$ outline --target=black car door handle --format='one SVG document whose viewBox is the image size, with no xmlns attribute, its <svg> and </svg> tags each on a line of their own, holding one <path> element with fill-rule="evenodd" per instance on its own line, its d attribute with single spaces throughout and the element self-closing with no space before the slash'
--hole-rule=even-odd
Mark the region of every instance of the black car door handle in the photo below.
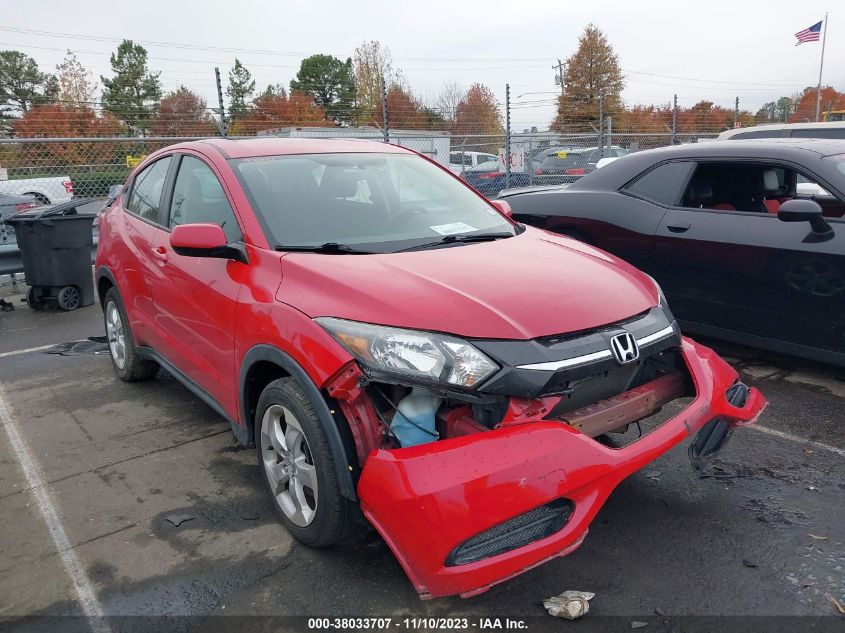
<svg viewBox="0 0 845 633">
<path fill-rule="evenodd" d="M 691 227 L 690 223 L 686 222 L 678 222 L 674 223 L 665 225 L 669 231 L 675 233 L 682 233 L 687 231 Z"/>
</svg>

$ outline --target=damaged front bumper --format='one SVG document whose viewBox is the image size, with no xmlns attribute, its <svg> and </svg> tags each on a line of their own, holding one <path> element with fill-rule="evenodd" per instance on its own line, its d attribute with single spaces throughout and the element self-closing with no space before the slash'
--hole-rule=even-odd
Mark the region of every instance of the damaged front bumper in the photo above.
<svg viewBox="0 0 845 633">
<path fill-rule="evenodd" d="M 535 419 L 498 429 L 407 448 L 374 451 L 367 457 L 357 489 L 363 513 L 390 546 L 423 599 L 452 595 L 471 596 L 550 559 L 570 553 L 583 542 L 590 523 L 618 483 L 715 419 L 727 430 L 754 423 L 767 402 L 755 388 L 743 390 L 742 404 L 728 393 L 738 380 L 737 373 L 711 350 L 684 338 L 681 352 L 695 386 L 695 399 L 681 412 L 631 444 L 619 449 L 609 448 L 565 423 L 544 420 L 540 410 Z M 710 455 L 725 439 L 710 438 Z"/>
</svg>

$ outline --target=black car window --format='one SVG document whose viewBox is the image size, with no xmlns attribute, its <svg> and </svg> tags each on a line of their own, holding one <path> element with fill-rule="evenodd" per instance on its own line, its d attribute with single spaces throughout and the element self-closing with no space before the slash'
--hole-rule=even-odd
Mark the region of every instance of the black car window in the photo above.
<svg viewBox="0 0 845 633">
<path fill-rule="evenodd" d="M 799 129 L 792 129 L 792 137 L 809 138 L 822 138 L 845 139 L 845 127 L 833 127 L 829 128 Z"/>
<path fill-rule="evenodd" d="M 135 177 L 130 195 L 126 206 L 127 210 L 150 222 L 159 223 L 159 210 L 164 189 L 165 182 L 172 158 L 170 155 L 149 165 Z"/>
<path fill-rule="evenodd" d="M 631 194 L 665 205 L 675 205 L 679 200 L 682 189 L 693 166 L 691 162 L 681 161 L 662 164 L 640 176 L 625 188 Z"/>
<path fill-rule="evenodd" d="M 191 156 L 183 156 L 174 187 L 169 216 L 169 228 L 183 224 L 210 223 L 221 225 L 229 243 L 241 240 L 242 236 L 233 212 L 219 181 L 210 168 L 202 161 Z"/>
<path fill-rule="evenodd" d="M 585 152 L 570 153 L 561 151 L 546 158 L 543 162 L 541 168 L 544 170 L 557 170 L 578 167 L 586 166 L 589 154 Z"/>
<path fill-rule="evenodd" d="M 783 129 L 771 129 L 769 130 L 758 130 L 738 133 L 731 136 L 731 140 L 749 139 L 756 138 L 777 138 L 783 136 Z"/>
</svg>

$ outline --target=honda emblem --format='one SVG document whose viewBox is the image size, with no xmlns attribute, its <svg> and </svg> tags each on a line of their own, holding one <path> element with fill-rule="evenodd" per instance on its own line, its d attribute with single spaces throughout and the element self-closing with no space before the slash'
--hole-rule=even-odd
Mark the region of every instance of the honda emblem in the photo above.
<svg viewBox="0 0 845 633">
<path fill-rule="evenodd" d="M 635 338 L 630 333 L 627 332 L 613 336 L 610 342 L 610 347 L 614 357 L 619 365 L 623 365 L 631 363 L 635 361 L 639 358 L 639 349 Z"/>
</svg>

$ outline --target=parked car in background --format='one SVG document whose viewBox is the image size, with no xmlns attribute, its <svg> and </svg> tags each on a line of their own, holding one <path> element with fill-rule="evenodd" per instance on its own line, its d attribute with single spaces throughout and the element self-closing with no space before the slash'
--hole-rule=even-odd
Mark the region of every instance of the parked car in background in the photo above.
<svg viewBox="0 0 845 633">
<path fill-rule="evenodd" d="M 783 139 L 690 144 L 635 153 L 583 178 L 561 192 L 528 193 L 507 197 L 517 220 L 576 238 L 619 256 L 654 276 L 664 289 L 683 327 L 689 331 L 845 366 L 845 141 Z"/>
<path fill-rule="evenodd" d="M 536 181 L 543 184 L 559 184 L 573 182 L 579 178 L 597 169 L 599 161 L 605 158 L 616 158 L 627 155 L 629 151 L 620 147 L 614 146 L 601 150 L 596 147 L 557 151 L 547 156 L 535 171 Z"/>
<path fill-rule="evenodd" d="M 719 134 L 716 140 L 743 140 L 759 138 L 812 138 L 845 139 L 845 122 L 834 122 L 760 124 L 747 128 L 740 128 L 728 130 Z"/>
<path fill-rule="evenodd" d="M 17 213 L 34 208 L 37 204 L 34 198 L 30 196 L 13 196 L 0 193 L 0 244 L 7 243 L 16 242 L 15 231 L 13 227 L 5 222 L 7 218 Z"/>
<path fill-rule="evenodd" d="M 69 176 L 55 176 L 53 177 L 27 178 L 0 180 L 0 193 L 15 196 L 30 196 L 35 199 L 38 204 L 53 204 L 70 201 L 74 194 L 74 186 Z"/>
<path fill-rule="evenodd" d="M 173 145 L 151 155 L 131 174 L 125 188 L 102 214 L 95 271 L 114 371 L 126 382 L 153 377 L 161 366 L 227 420 L 239 441 L 256 447 L 256 462 L 273 506 L 292 536 L 310 546 L 330 546 L 345 536 L 355 519 L 371 523 L 400 561 L 421 598 L 474 594 L 582 545 L 591 522 L 615 487 L 626 477 L 695 434 L 689 453 L 695 461 L 714 455 L 735 427 L 754 423 L 766 400 L 711 350 L 682 336 L 657 283 L 619 259 L 571 240 L 513 222 L 503 201 L 489 201 L 431 162 L 406 149 L 377 142 L 303 139 L 207 140 Z M 606 447 L 609 432 L 617 438 L 616 450 Z M 671 402 L 672 415 L 657 416 Z"/>
<path fill-rule="evenodd" d="M 501 162 L 497 160 L 483 163 L 468 169 L 460 174 L 460 178 L 481 193 L 489 198 L 495 198 L 500 191 L 508 186 L 507 176 Z M 530 184 L 531 178 L 527 171 L 511 171 L 510 182 L 510 187 L 522 187 Z"/>
<path fill-rule="evenodd" d="M 472 151 L 451 151 L 449 157 L 449 169 L 455 173 L 459 174 L 464 171 L 480 164 L 499 160 L 497 155 L 489 153 Z"/>
</svg>

